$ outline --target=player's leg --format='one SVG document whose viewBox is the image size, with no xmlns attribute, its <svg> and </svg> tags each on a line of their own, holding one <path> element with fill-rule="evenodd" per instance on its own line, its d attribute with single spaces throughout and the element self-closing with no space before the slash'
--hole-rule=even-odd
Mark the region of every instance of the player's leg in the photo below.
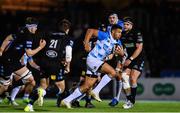
<svg viewBox="0 0 180 113">
<path fill-rule="evenodd" d="M 15 74 L 11 73 L 13 69 L 12 68 L 12 67 L 8 65 L 4 65 L 3 67 L 4 71 L 1 71 L 5 73 L 0 73 L 5 75 L 2 75 L 6 78 L 3 80 L 2 78 L 2 84 L 3 82 L 4 86 L 9 86 L 11 82 L 12 85 L 13 81 L 13 77 L 14 75 Z M 6 99 L 5 97 L 4 102 L 10 104 L 15 105 L 19 105 L 14 101 L 12 101 L 10 96 L 9 93 L 9 91 L 10 93 L 13 88 L 11 87 L 9 88 L 8 89 L 8 90 L 6 94 Z M 19 91 L 18 89 L 17 93 Z M 15 67 L 14 65 L 13 67 Z"/>
<path fill-rule="evenodd" d="M 88 77 L 90 76 L 86 76 L 85 81 L 80 87 L 76 88 L 74 92 L 70 95 L 64 99 L 62 100 L 62 104 L 66 105 L 67 108 L 71 108 L 71 102 L 75 99 L 82 95 L 84 93 L 88 91 L 94 84 L 97 80 L 97 76 L 95 75 L 93 76 Z"/>
<path fill-rule="evenodd" d="M 125 103 L 124 105 L 123 103 L 123 108 L 126 109 L 132 108 L 133 107 L 133 103 L 134 101 L 131 94 L 130 78 L 131 69 L 127 68 L 126 67 L 125 72 L 124 70 L 122 74 L 123 84 L 123 88 L 127 99 Z"/>
<path fill-rule="evenodd" d="M 100 70 L 102 73 L 106 73 L 105 74 L 102 78 L 100 82 L 98 84 L 90 93 L 97 101 L 102 101 L 99 96 L 99 91 L 100 93 L 101 89 L 105 87 L 112 79 L 113 78 L 116 76 L 116 72 L 113 67 L 106 63 L 104 63 L 101 68 Z"/>
<path fill-rule="evenodd" d="M 32 87 L 36 86 L 35 85 L 35 81 L 33 76 L 32 75 L 31 71 L 29 71 L 29 70 L 25 65 L 24 67 L 14 72 L 16 74 L 20 76 L 22 78 L 20 79 L 23 84 L 28 85 Z M 31 106 L 27 108 L 26 109 L 25 111 L 34 111 L 32 106 Z"/>
<path fill-rule="evenodd" d="M 24 84 L 25 84 L 24 89 L 24 91 L 23 102 L 27 103 L 31 100 L 29 100 L 29 96 L 31 93 L 36 84 L 36 83 L 32 74 L 32 72 L 29 72 L 29 75 L 25 77 L 23 77 L 21 78 Z"/>
<path fill-rule="evenodd" d="M 92 88 L 86 93 L 85 100 L 86 100 L 85 107 L 88 108 L 93 108 L 96 107 L 92 104 L 91 99 L 92 101 L 92 95 L 91 97 L 90 93 L 92 89 Z"/>
<path fill-rule="evenodd" d="M 1 70 L 0 77 L 0 95 L 1 95 L 6 91 L 7 91 L 9 86 L 12 82 L 12 76 L 9 76 L 11 74 L 7 72 L 8 73 L 4 72 L 5 70 L 3 65 L 1 66 L 0 64 L 0 72 Z M 8 76 L 4 76 L 7 75 L 8 75 Z"/>
<path fill-rule="evenodd" d="M 85 107 L 88 108 L 95 108 L 95 104 L 94 106 L 91 101 L 92 99 L 92 95 L 91 97 L 90 93 L 94 86 L 95 87 L 101 80 L 101 76 L 102 74 L 101 73 L 97 73 L 98 77 L 97 81 L 96 82 L 93 86 L 86 94 L 86 102 Z"/>
<path fill-rule="evenodd" d="M 15 101 L 16 96 L 20 90 L 21 88 L 21 86 L 16 86 L 18 87 L 13 88 L 10 95 L 10 101 L 12 105 L 16 106 L 20 105 Z"/>
<path fill-rule="evenodd" d="M 33 88 L 31 84 L 27 84 L 23 87 L 24 89 L 23 102 L 27 104 L 30 100 L 29 97 L 31 93 L 33 90 Z M 31 66 L 30 63 L 31 61 L 26 64 L 26 65 L 29 70 L 31 70 L 33 76 L 36 82 L 38 80 L 38 83 L 40 79 L 37 78 L 39 78 L 40 74 L 40 71 Z"/>
<path fill-rule="evenodd" d="M 91 102 L 92 98 L 90 94 L 89 94 L 92 89 L 91 87 L 91 90 L 90 90 L 86 93 L 78 98 L 78 99 L 73 102 L 75 106 L 76 104 L 76 107 L 80 107 L 80 104 L 79 103 L 81 99 L 85 98 L 86 104 L 85 102 L 85 107 L 88 108 L 94 108 L 95 107 Z M 83 71 L 82 72 L 80 79 L 79 86 L 85 81 L 85 75 L 86 77 L 85 73 L 87 72 Z"/>
<path fill-rule="evenodd" d="M 38 98 L 37 102 L 39 106 L 43 106 L 43 101 L 44 103 L 43 99 L 44 101 L 44 97 L 46 94 L 46 90 L 49 84 L 49 78 L 45 77 L 43 78 L 41 78 L 40 81 L 40 85 L 37 89 L 38 93 Z"/>
<path fill-rule="evenodd" d="M 131 74 L 131 94 L 134 100 L 134 101 L 133 105 L 135 103 L 135 99 L 137 90 L 137 81 L 141 73 L 141 72 L 135 69 L 132 69 Z"/>
<path fill-rule="evenodd" d="M 6 84 L 2 83 L 2 79 L 0 79 L 0 95 L 4 94 L 2 93 L 4 92 L 8 89 L 9 85 L 4 85 Z"/>
<path fill-rule="evenodd" d="M 114 89 L 112 90 L 117 90 L 115 91 L 116 93 L 116 94 L 114 98 L 113 98 L 109 104 L 111 106 L 115 106 L 119 103 L 120 99 L 121 92 L 122 90 L 122 85 L 123 87 L 122 82 L 122 64 L 118 62 L 116 69 L 116 72 L 117 76 L 115 80 L 116 84 L 116 86 L 112 88 Z"/>
<path fill-rule="evenodd" d="M 65 80 L 61 80 L 63 81 L 59 81 L 55 82 L 55 83 L 58 88 L 57 99 L 56 106 L 59 107 L 60 107 L 60 104 L 63 98 L 64 100 L 65 96 L 65 91 L 64 93 L 65 89 Z"/>
<path fill-rule="evenodd" d="M 116 94 L 114 98 L 113 98 L 109 104 L 109 106 L 113 106 L 111 107 L 118 105 L 119 101 L 120 101 L 120 97 L 123 85 L 122 78 L 120 76 L 122 75 L 118 76 L 115 80 L 116 80 L 116 87 L 113 88 L 113 90 L 116 90 Z M 118 73 L 121 74 L 123 73 Z"/>
<path fill-rule="evenodd" d="M 130 78 L 131 86 L 131 100 L 125 105 L 127 106 L 123 108 L 127 109 L 132 108 L 135 103 L 135 100 L 137 88 L 137 81 L 142 71 L 144 65 L 144 61 L 141 59 L 136 59 L 136 61 L 132 62 L 129 67 L 131 68 L 130 75 L 131 80 Z"/>
<path fill-rule="evenodd" d="M 32 92 L 30 96 L 30 101 L 28 102 L 27 106 L 24 108 L 24 111 L 35 111 L 33 110 L 33 105 L 35 101 L 38 100 L 39 97 L 39 91 L 38 88 L 35 89 Z M 44 85 L 44 88 L 47 88 L 47 86 L 46 85 Z M 46 78 L 44 78 L 46 80 Z M 45 83 L 44 83 L 45 84 Z M 46 86 L 46 87 L 45 86 Z"/>
<path fill-rule="evenodd" d="M 16 95 L 17 95 L 20 90 L 21 86 L 16 86 L 18 87 L 14 87 L 11 91 L 10 96 L 10 101 L 12 104 L 13 105 L 18 106 L 16 105 L 20 105 L 19 104 L 15 102 Z M 19 77 L 21 76 L 18 76 L 13 73 L 12 72 L 13 80 L 12 85 L 21 78 Z"/>
<path fill-rule="evenodd" d="M 78 87 L 82 85 L 84 83 L 86 75 L 86 72 L 83 70 L 81 73 L 80 80 L 75 87 L 76 87 L 74 90 Z M 80 100 L 81 100 L 87 95 L 85 94 L 82 95 L 78 98 L 72 102 L 72 106 L 75 107 L 81 107 L 80 104 Z M 71 89 L 72 89 L 72 88 L 71 87 Z"/>
<path fill-rule="evenodd" d="M 29 70 L 25 65 L 23 68 L 19 69 L 20 70 L 13 72 L 16 74 L 22 77 L 20 78 L 22 79 L 20 79 L 23 84 L 28 85 L 29 85 L 31 89 L 35 86 L 35 81 L 33 76 L 32 75 L 31 71 L 29 71 Z M 32 106 L 31 106 L 27 108 L 26 109 L 25 111 L 34 111 Z M 19 81 L 18 79 L 17 83 Z"/>
</svg>

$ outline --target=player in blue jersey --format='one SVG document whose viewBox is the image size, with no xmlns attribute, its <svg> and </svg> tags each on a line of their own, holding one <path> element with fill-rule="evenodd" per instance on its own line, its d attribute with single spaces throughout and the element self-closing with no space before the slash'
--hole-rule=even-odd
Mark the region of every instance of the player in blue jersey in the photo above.
<svg viewBox="0 0 180 113">
<path fill-rule="evenodd" d="M 121 78 L 122 79 L 121 75 L 122 69 L 122 63 L 124 62 L 127 55 L 128 54 L 124 54 L 124 56 L 122 57 L 118 55 L 114 55 L 113 51 L 111 55 L 106 58 L 108 59 L 107 62 L 111 62 L 110 63 L 115 69 L 116 67 L 116 71 L 117 75 L 115 79 L 113 79 L 114 84 L 113 85 L 113 92 L 117 93 L 115 95 L 115 96 L 109 104 L 110 106 L 114 106 L 114 105 L 118 104 L 121 92 L 122 86 L 122 82 Z M 118 25 L 122 27 L 122 28 L 124 27 L 123 22 L 122 20 L 118 19 L 118 15 L 115 13 L 111 13 L 108 18 L 109 22 L 109 26 L 107 28 L 107 32 L 110 31 L 112 26 L 114 25 Z M 102 78 L 102 79 L 98 84 L 92 91 L 92 93 L 94 93 L 98 95 L 102 88 L 104 88 L 106 84 L 104 84 L 104 82 L 109 77 L 106 75 L 105 74 Z M 124 47 L 120 47 L 123 48 L 124 48 L 124 53 L 126 53 Z M 99 100 L 101 99 L 98 96 Z M 111 58 L 111 59 L 108 58 L 112 57 Z"/>
<path fill-rule="evenodd" d="M 111 32 L 104 32 L 94 29 L 88 29 L 85 36 L 84 42 L 84 46 L 86 51 L 90 51 L 87 57 L 86 64 L 87 64 L 87 68 L 85 81 L 80 87 L 76 88 L 74 92 L 62 101 L 62 104 L 66 106 L 67 108 L 71 108 L 71 103 L 72 101 L 80 96 L 90 90 L 97 80 L 100 71 L 101 74 L 102 73 L 107 74 L 109 78 L 108 77 L 109 81 L 107 81 L 108 82 L 113 78 L 116 76 L 116 72 L 114 68 L 104 61 L 107 56 L 110 55 L 115 45 L 118 45 L 115 52 L 122 55 L 123 53 L 119 47 L 120 45 L 121 47 L 121 41 L 119 40 L 121 36 L 122 28 L 121 26 L 117 25 L 113 25 L 111 29 Z M 92 37 L 98 37 L 98 39 L 94 48 L 91 51 L 91 48 L 89 44 L 89 42 Z M 98 96 L 94 94 L 91 94 L 94 98 L 98 100 L 96 97 Z M 105 82 L 107 84 L 106 81 Z"/>
<path fill-rule="evenodd" d="M 127 56 L 127 54 L 126 54 L 122 57 L 120 57 L 116 55 L 114 56 L 115 58 L 114 57 L 115 62 L 117 62 L 116 72 L 118 73 L 118 77 L 117 75 L 116 79 L 113 80 L 113 92 L 115 93 L 114 97 L 109 104 L 110 106 L 114 106 L 117 105 L 120 99 L 120 96 L 122 88 L 122 79 L 121 75 L 122 77 L 122 72 L 123 64 Z M 110 25 L 106 28 L 110 30 L 111 26 L 115 24 L 116 24 L 120 25 L 123 29 L 124 32 L 124 21 L 118 18 L 118 15 L 115 13 L 111 13 L 108 18 L 109 23 Z M 93 90 L 101 90 L 100 87 L 99 89 L 97 85 L 96 89 Z M 126 52 L 126 50 L 124 46 L 123 47 L 125 54 Z M 102 87 L 103 88 L 101 84 L 99 84 L 101 88 Z M 103 77 L 102 79 L 104 79 Z"/>
<path fill-rule="evenodd" d="M 95 107 L 91 102 L 92 99 L 90 94 L 88 93 L 85 94 L 81 96 L 77 99 L 72 102 L 72 106 L 75 107 L 80 107 L 80 99 L 81 101 L 84 97 L 86 102 L 85 104 L 85 107 L 88 108 L 93 108 Z M 81 85 L 85 80 L 87 67 L 86 64 L 86 60 L 88 53 L 88 51 L 87 53 L 84 49 L 83 51 L 84 53 L 82 58 L 81 59 L 81 64 L 80 62 L 82 71 L 80 78 L 80 80 L 77 87 Z M 97 40 L 97 38 L 91 38 L 90 42 L 89 42 L 92 49 L 95 45 Z M 101 24 L 98 29 L 101 31 L 102 31 L 106 32 L 106 28 L 105 24 Z M 100 81 L 101 77 L 99 75 L 99 78 L 97 82 L 98 83 Z M 96 84 L 94 85 L 95 87 L 96 85 Z"/>
<path fill-rule="evenodd" d="M 119 19 L 117 14 L 115 13 L 111 13 L 108 18 L 109 24 L 107 27 L 107 31 L 111 31 L 112 24 L 113 25 L 115 25 L 116 24 L 122 27 L 123 30 L 124 26 L 123 20 Z"/>
</svg>

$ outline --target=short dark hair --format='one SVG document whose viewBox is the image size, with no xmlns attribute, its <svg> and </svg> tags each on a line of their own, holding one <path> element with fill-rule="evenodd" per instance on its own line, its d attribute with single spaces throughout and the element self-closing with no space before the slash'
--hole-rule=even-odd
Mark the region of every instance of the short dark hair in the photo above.
<svg viewBox="0 0 180 113">
<path fill-rule="evenodd" d="M 117 29 L 121 29 L 122 31 L 122 27 L 120 25 L 117 24 L 113 25 L 112 24 L 111 31 L 112 33 L 112 30 Z"/>
<path fill-rule="evenodd" d="M 114 12 L 112 13 L 111 14 L 110 12 L 109 17 L 113 15 L 117 16 L 118 18 L 118 14 Z"/>
<path fill-rule="evenodd" d="M 66 19 L 63 19 L 59 21 L 58 24 L 58 28 L 59 30 L 63 30 L 63 31 L 67 29 L 70 29 L 71 25 L 71 22 L 70 21 Z"/>
<path fill-rule="evenodd" d="M 106 32 L 106 25 L 104 24 L 100 24 L 98 28 L 99 30 L 104 31 L 105 30 Z"/>
<path fill-rule="evenodd" d="M 25 24 L 38 24 L 39 23 L 37 19 L 33 17 L 27 17 L 25 21 Z"/>
<path fill-rule="evenodd" d="M 134 20 L 130 17 L 124 17 L 123 20 L 124 22 L 128 22 L 132 24 L 134 24 Z"/>
</svg>

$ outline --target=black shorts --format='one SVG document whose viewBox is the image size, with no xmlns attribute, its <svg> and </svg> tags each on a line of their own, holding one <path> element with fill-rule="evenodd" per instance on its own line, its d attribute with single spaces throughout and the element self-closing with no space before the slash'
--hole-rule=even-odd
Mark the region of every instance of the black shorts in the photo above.
<svg viewBox="0 0 180 113">
<path fill-rule="evenodd" d="M 65 73 L 64 66 L 58 62 L 56 61 L 42 61 L 39 63 L 40 69 L 40 77 L 43 78 L 50 78 L 50 80 L 57 81 L 61 81 L 65 79 Z"/>
<path fill-rule="evenodd" d="M 130 65 L 124 68 L 127 69 L 125 68 L 134 69 L 138 71 L 142 72 L 142 71 L 144 67 L 144 62 L 143 58 L 136 58 L 138 59 L 135 59 L 129 64 Z"/>
<path fill-rule="evenodd" d="M 4 77 L 8 79 L 11 75 L 12 73 L 22 68 L 23 67 L 25 66 L 21 64 L 19 60 L 14 61 L 11 59 L 7 59 L 7 61 L 2 63 L 1 66 L 2 69 L 3 67 L 2 71 L 3 69 L 3 73 L 0 74 L 4 75 Z"/>
<path fill-rule="evenodd" d="M 81 61 L 80 65 L 81 63 L 80 67 L 81 73 L 81 77 L 84 77 L 85 79 L 87 69 L 86 60 L 82 59 L 84 60 L 81 60 Z"/>
<path fill-rule="evenodd" d="M 27 63 L 26 67 L 32 72 L 33 78 L 34 76 L 35 81 L 39 81 L 40 77 L 40 71 L 34 68 L 28 63 Z"/>
</svg>

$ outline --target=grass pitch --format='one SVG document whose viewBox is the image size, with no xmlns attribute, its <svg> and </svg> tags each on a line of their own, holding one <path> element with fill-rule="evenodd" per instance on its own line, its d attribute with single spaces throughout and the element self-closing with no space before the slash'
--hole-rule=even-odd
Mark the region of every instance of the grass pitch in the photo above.
<svg viewBox="0 0 180 113">
<path fill-rule="evenodd" d="M 117 107 L 112 107 L 108 106 L 109 100 L 104 100 L 103 102 L 99 102 L 93 101 L 91 102 L 97 107 L 95 108 L 84 108 L 84 106 L 85 102 L 83 101 L 80 103 L 82 107 L 78 108 L 70 109 L 68 109 L 64 107 L 57 108 L 55 105 L 56 100 L 50 99 L 46 99 L 44 102 L 44 106 L 42 107 L 37 106 L 35 103 L 34 108 L 34 110 L 37 112 L 180 112 L 180 101 L 137 101 L 135 105 L 132 109 L 126 110 L 125 111 L 122 107 L 123 102 L 119 102 L 121 103 L 116 106 Z M 21 99 L 18 99 L 17 102 L 21 105 L 17 106 L 13 106 L 3 103 L 0 104 L 0 112 L 4 112 L 2 113 L 9 112 L 24 112 L 23 110 L 26 104 L 23 103 Z"/>
</svg>

